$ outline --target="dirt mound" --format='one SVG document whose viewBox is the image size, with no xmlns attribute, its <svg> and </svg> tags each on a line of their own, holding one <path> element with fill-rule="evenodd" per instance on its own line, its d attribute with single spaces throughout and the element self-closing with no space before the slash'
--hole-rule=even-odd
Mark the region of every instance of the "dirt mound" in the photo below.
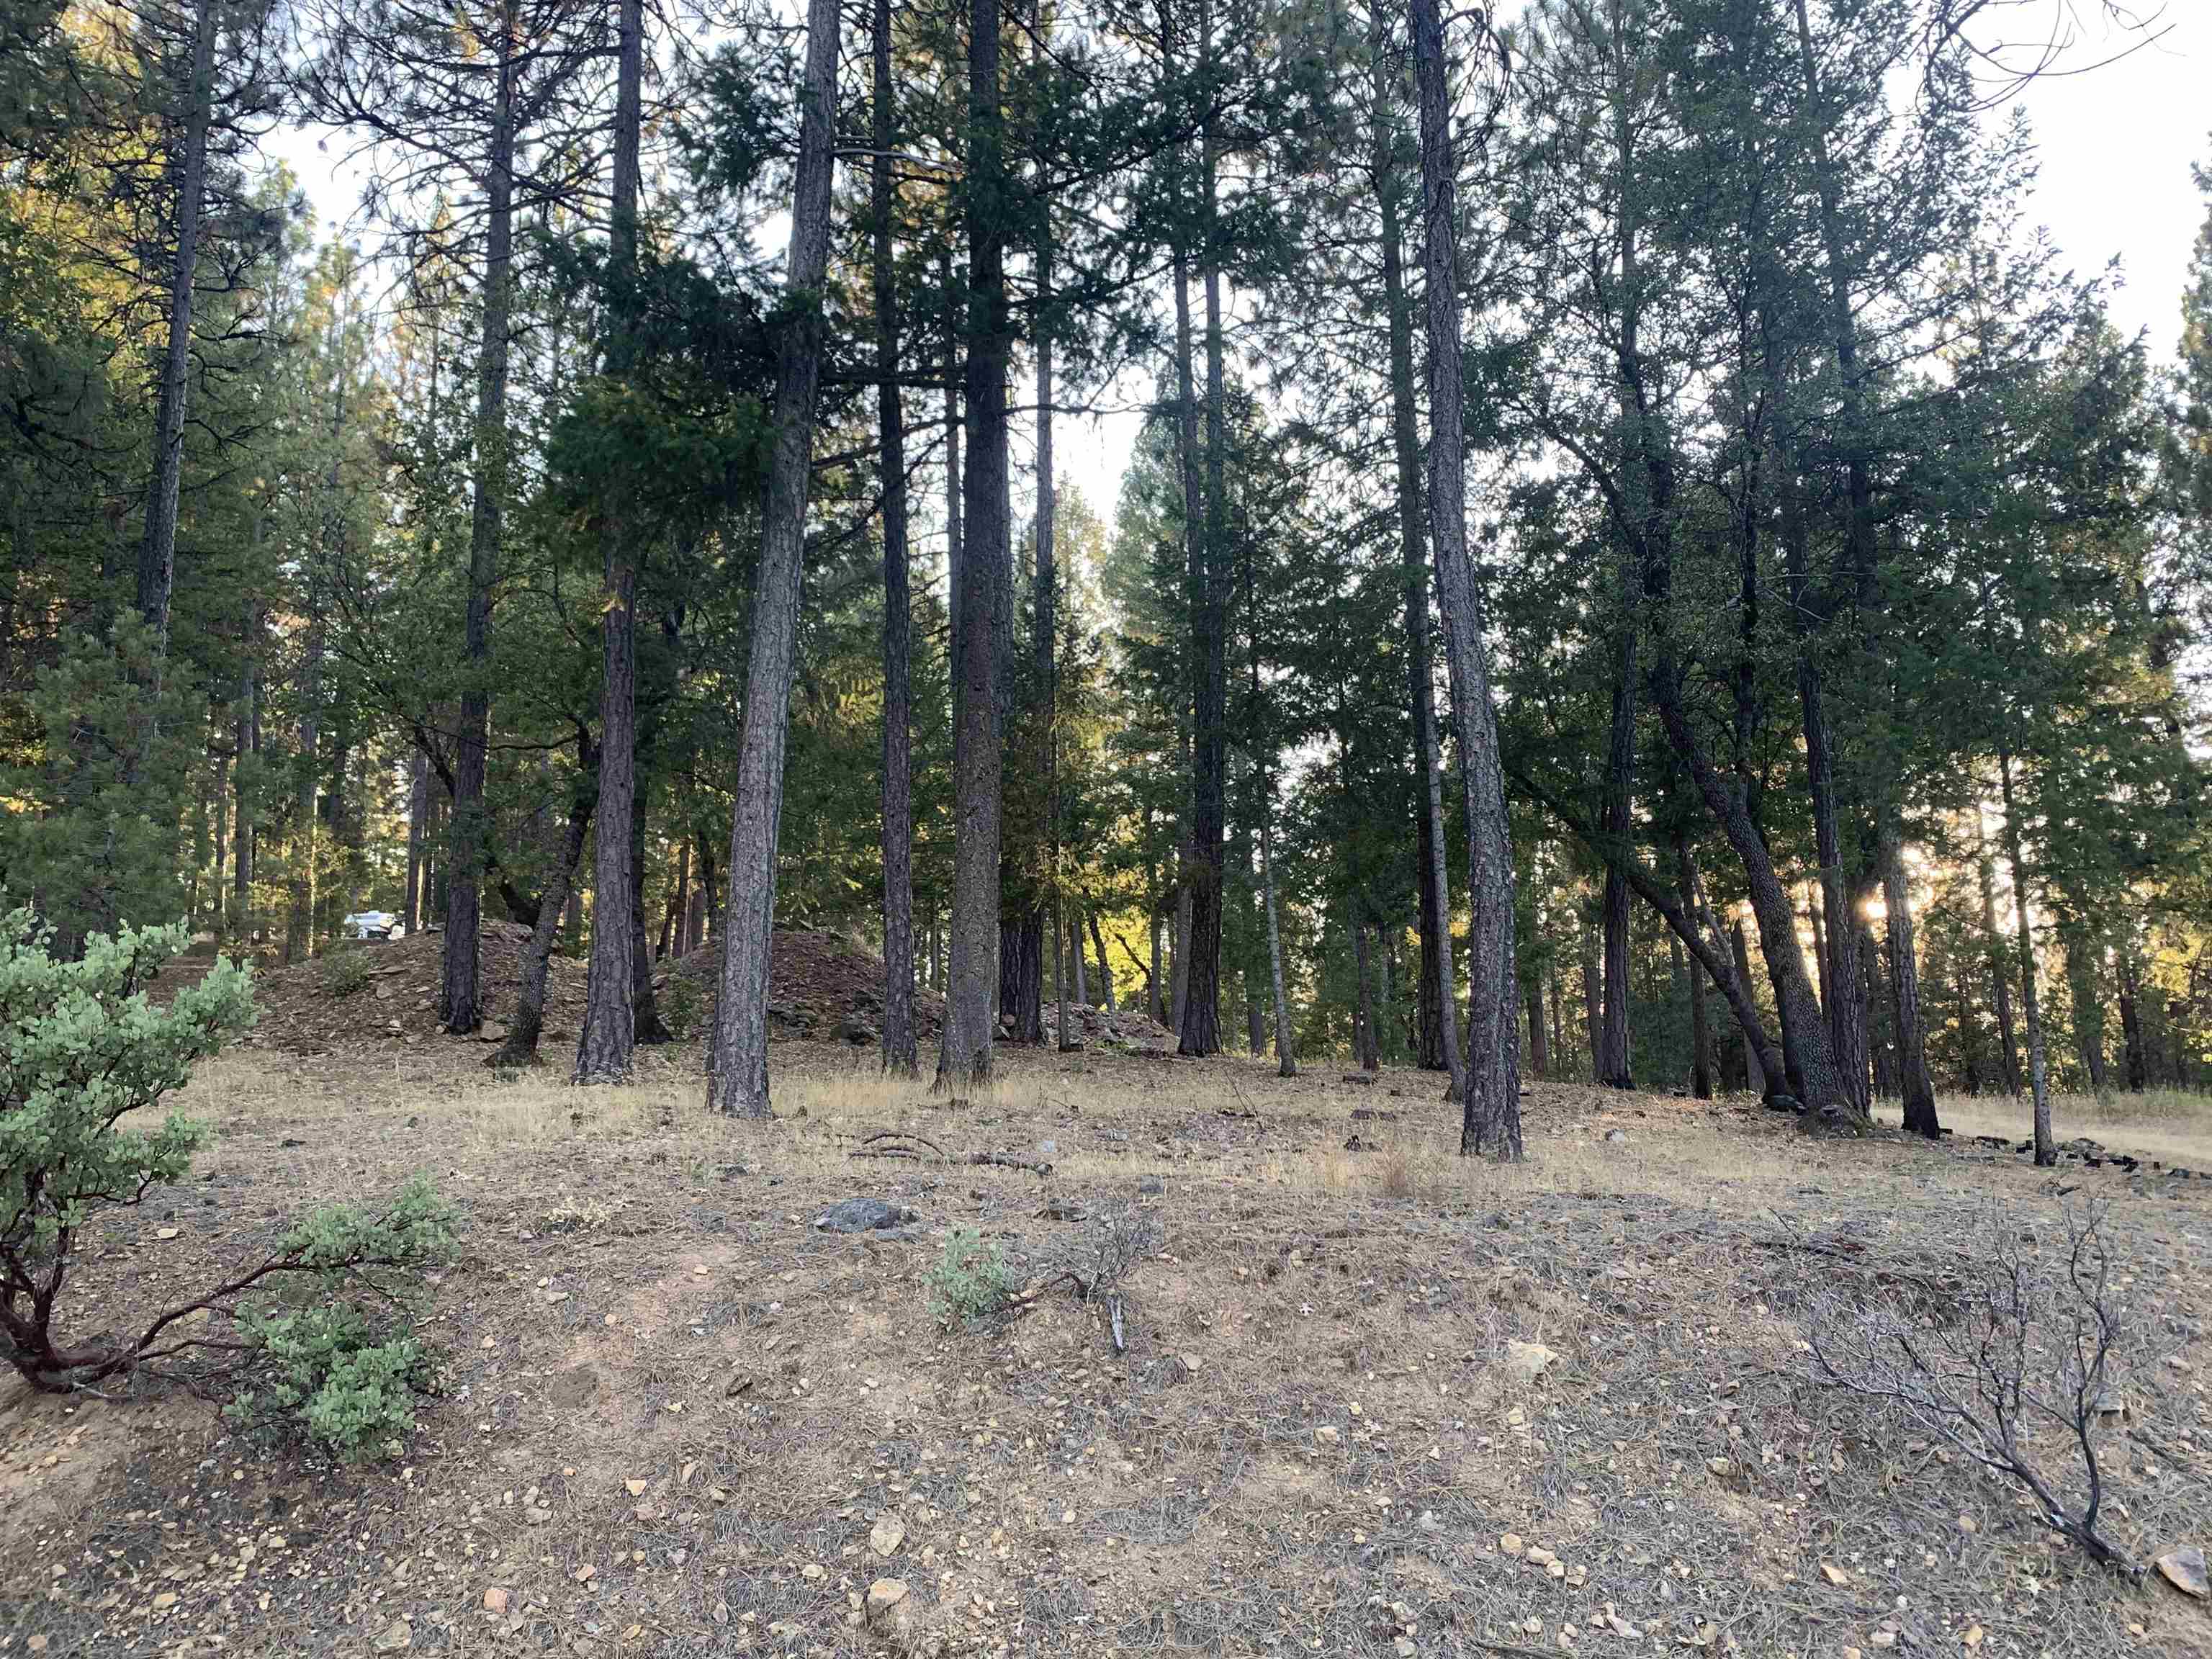
<svg viewBox="0 0 2212 1659">
<path fill-rule="evenodd" d="M 295 1054 L 320 1054 L 392 1042 L 409 1044 L 441 1037 L 438 1016 L 443 935 L 434 930 L 404 939 L 348 945 L 308 963 L 262 969 L 255 981 L 261 1019 L 252 1042 Z M 775 934 L 771 957 L 770 1018 L 781 1038 L 872 1045 L 879 1039 L 884 969 L 881 958 L 846 936 L 823 930 L 791 929 Z M 654 980 L 661 1016 L 680 1040 L 702 1040 L 711 1027 L 720 955 L 708 947 L 655 965 Z M 529 930 L 511 921 L 484 921 L 479 956 L 487 1014 L 482 1041 L 499 1042 L 514 1014 Z M 1172 1036 L 1138 1012 L 1070 1006 L 1075 1036 L 1087 1044 L 1152 1047 L 1172 1043 Z M 556 956 L 549 965 L 544 1036 L 549 1042 L 575 1036 L 585 1002 L 586 969 L 583 959 Z M 925 1046 L 935 1041 L 944 1014 L 942 995 L 924 988 L 915 994 L 917 1038 Z"/>
</svg>

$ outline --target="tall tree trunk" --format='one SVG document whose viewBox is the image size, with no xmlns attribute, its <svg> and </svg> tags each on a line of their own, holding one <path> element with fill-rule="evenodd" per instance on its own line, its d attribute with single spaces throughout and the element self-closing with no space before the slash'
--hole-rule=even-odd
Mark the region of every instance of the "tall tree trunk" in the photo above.
<svg viewBox="0 0 2212 1659">
<path fill-rule="evenodd" d="M 2091 1092 L 2102 1100 L 2110 1091 L 2105 1054 L 2106 1022 L 2098 963 L 2099 947 L 2086 922 L 2076 920 L 2060 927 L 2062 950 L 2069 985 L 2071 1019 L 2075 1045 Z"/>
<path fill-rule="evenodd" d="M 573 1077 L 582 1084 L 621 1082 L 629 1076 L 636 1039 L 632 938 L 643 926 L 636 909 L 638 873 L 631 868 L 636 824 L 636 548 L 622 487 L 617 483 L 601 504 L 600 527 L 605 595 L 601 611 L 603 659 L 600 752 L 592 943 L 586 1001 Z M 611 380 L 627 379 L 635 366 L 635 327 L 643 33 L 641 0 L 620 0 L 617 106 L 614 125 L 609 273 L 615 318 L 604 368 Z"/>
<path fill-rule="evenodd" d="M 475 1032 L 483 1018 L 478 955 L 482 880 L 489 836 L 483 799 L 489 731 L 490 612 L 501 550 L 510 461 L 507 414 L 513 250 L 516 61 L 520 50 L 514 0 L 505 0 L 501 14 L 486 176 L 486 247 L 475 441 L 477 452 L 465 634 L 465 673 L 455 742 L 440 1009 L 443 1029 L 458 1035 Z"/>
<path fill-rule="evenodd" d="M 1712 1040 L 1705 997 L 1705 978 L 1693 964 L 1687 976 L 1692 1036 L 1692 1093 L 1695 1098 L 1711 1100 L 1715 1095 L 1715 1070 Z M 1693 915 L 1704 908 L 1699 880 L 1686 836 L 1678 830 L 1674 836 L 1677 885 Z M 1743 978 L 1743 987 L 1747 997 L 1748 978 Z"/>
<path fill-rule="evenodd" d="M 1418 1061 L 1423 1068 L 1447 1072 L 1453 1097 L 1459 1098 L 1464 1082 L 1457 1022 L 1451 941 L 1447 852 L 1433 683 L 1426 532 L 1414 380 L 1412 307 L 1403 270 L 1401 174 L 1389 151 L 1389 127 L 1381 116 L 1389 84 L 1383 15 L 1378 9 L 1375 23 L 1376 178 L 1381 222 L 1381 249 L 1389 336 L 1393 447 L 1407 643 L 1407 690 L 1417 776 L 1417 871 L 1421 957 L 1419 981 Z"/>
<path fill-rule="evenodd" d="M 1356 1062 L 1365 1071 L 1379 1071 L 1368 925 L 1354 906 L 1350 907 L 1356 970 L 1357 995 L 1353 1032 Z"/>
<path fill-rule="evenodd" d="M 892 73 L 892 10 L 890 0 L 873 0 L 872 33 L 872 279 L 877 335 L 878 471 L 883 495 L 882 520 L 884 607 L 882 648 L 884 682 L 880 839 L 884 880 L 882 927 L 885 969 L 879 1056 L 884 1072 L 909 1078 L 918 1072 L 918 1048 L 914 1012 L 914 939 L 912 906 L 912 837 L 910 609 L 903 411 L 899 382 L 900 348 L 893 225 L 896 208 L 891 160 L 897 141 Z"/>
<path fill-rule="evenodd" d="M 1000 6 L 992 0 L 970 0 L 966 235 L 970 253 L 964 386 L 969 453 L 963 490 L 966 535 L 954 670 L 959 698 L 956 711 L 954 772 L 955 868 L 948 985 L 935 1087 L 943 1091 L 988 1080 L 996 1024 L 992 1007 L 999 919 L 1002 762 L 994 592 L 1006 580 L 1008 472 L 1006 385 L 1010 353 L 1003 260 L 1008 191 L 1000 84 Z"/>
<path fill-rule="evenodd" d="M 2145 1091 L 2148 1081 L 2148 1055 L 2140 1011 L 2142 994 L 2139 962 L 2131 945 L 2121 951 L 2119 1003 L 2124 1039 L 2127 1089 L 2138 1095 Z"/>
<path fill-rule="evenodd" d="M 1851 1127 L 1863 1131 L 1869 1121 L 1836 1072 L 1832 1053 L 1803 961 L 1792 907 L 1761 830 L 1751 820 L 1741 793 L 1717 771 L 1690 727 L 1670 642 L 1663 640 L 1653 677 L 1654 691 L 1668 738 L 1744 868 L 1750 897 L 1784 1029 L 1784 1058 L 1793 1097 L 1808 1112 L 1837 1107 Z"/>
<path fill-rule="evenodd" d="M 1584 929 L 1581 933 L 1580 965 L 1583 982 L 1586 1049 L 1591 1062 L 1594 1082 L 1602 1017 L 1602 1004 L 1596 934 Z"/>
<path fill-rule="evenodd" d="M 1545 1024 L 1544 982 L 1540 974 L 1530 976 L 1527 985 L 1527 1000 L 1529 1040 L 1530 1075 L 1540 1080 L 1549 1076 L 1550 1070 L 1549 1048 Z"/>
<path fill-rule="evenodd" d="M 830 241 L 834 107 L 840 14 L 836 0 L 809 0 L 805 74 L 783 321 L 778 343 L 769 476 L 764 504 L 729 860 L 729 884 L 708 1097 L 709 1107 L 726 1114 L 764 1118 L 769 1111 L 767 1021 L 778 837 L 800 594 L 812 440 L 823 337 L 822 291 Z"/>
<path fill-rule="evenodd" d="M 1501 1158 L 1520 1158 L 1518 997 L 1514 933 L 1515 878 L 1480 599 L 1467 544 L 1464 499 L 1464 441 L 1456 233 L 1456 171 L 1449 128 L 1449 109 L 1442 21 L 1437 0 L 1410 0 L 1420 131 L 1430 419 L 1430 523 L 1440 607 L 1443 615 L 1469 845 L 1469 967 L 1471 987 L 1461 1148 L 1463 1156 L 1488 1148 Z"/>
<path fill-rule="evenodd" d="M 157 655 L 167 657 L 174 569 L 184 431 L 189 398 L 193 294 L 205 192 L 209 132 L 212 119 L 214 62 L 218 25 L 216 0 L 198 0 L 194 11 L 192 52 L 181 156 L 173 158 L 177 181 L 175 239 L 170 275 L 167 340 L 158 395 L 153 463 L 137 574 L 137 607 L 155 634 Z"/>
<path fill-rule="evenodd" d="M 1079 1006 L 1092 1006 L 1087 951 L 1083 935 L 1083 920 L 1080 915 L 1069 916 L 1065 931 L 1066 947 L 1071 955 L 1073 980 L 1073 1000 Z"/>
<path fill-rule="evenodd" d="M 1634 606 L 1636 580 L 1631 559 L 1623 581 L 1626 590 L 1617 636 L 1601 833 L 1605 870 L 1601 902 L 1602 1003 L 1594 1070 L 1600 1086 L 1632 1090 L 1629 1023 L 1629 956 L 1630 890 L 1621 862 L 1632 854 L 1629 842 L 1632 823 L 1636 713 L 1637 627 Z"/>
<path fill-rule="evenodd" d="M 665 909 L 661 936 L 656 951 L 656 959 L 682 955 L 686 949 L 690 904 L 690 844 L 688 839 L 679 842 L 677 876 Z"/>
<path fill-rule="evenodd" d="M 635 1043 L 660 1045 L 672 1040 L 672 1034 L 659 1015 L 645 930 L 645 833 L 642 811 L 634 813 L 629 860 L 631 949 L 631 1000 Z"/>
<path fill-rule="evenodd" d="M 2010 863 L 2016 934 L 2015 942 L 2021 986 L 2021 1006 L 2027 1030 L 2033 1131 L 2033 1162 L 2039 1168 L 2056 1165 L 2056 1148 L 2052 1131 L 2045 1033 L 2040 1012 L 2034 939 L 2030 918 L 2027 871 L 2014 795 L 2010 754 L 2001 748 L 1997 756 L 2007 856 Z"/>
<path fill-rule="evenodd" d="M 516 1005 L 504 1042 L 486 1064 L 495 1069 L 518 1067 L 535 1063 L 542 1029 L 549 965 L 571 898 L 595 802 L 598 763 L 587 738 L 580 740 L 578 787 L 564 823 L 557 851 L 550 864 L 530 938 L 525 946 Z"/>
<path fill-rule="evenodd" d="M 299 749 L 288 859 L 288 899 L 283 959 L 288 965 L 312 956 L 318 819 L 316 810 L 319 704 L 325 639 L 320 616 L 313 616 L 307 629 L 300 685 L 301 701 L 297 728 Z"/>
<path fill-rule="evenodd" d="M 423 873 L 427 847 L 425 833 L 429 797 L 428 768 L 426 757 L 418 749 L 410 755 L 408 806 L 407 875 L 404 892 L 403 924 L 406 934 L 411 937 L 420 929 L 423 914 Z"/>
<path fill-rule="evenodd" d="M 1149 1016 L 1154 1024 L 1165 1027 L 1167 1022 L 1163 988 L 1163 917 L 1155 914 L 1150 916 L 1150 965 L 1146 988 Z"/>
<path fill-rule="evenodd" d="M 234 942 L 250 952 L 255 925 L 252 902 L 256 842 L 255 805 L 250 782 L 249 757 L 258 758 L 261 746 L 259 654 L 264 621 L 259 610 L 250 605 L 235 709 L 233 834 L 231 926 Z"/>
<path fill-rule="evenodd" d="M 2010 994 L 2010 970 L 2006 963 L 1997 927 L 1994 890 L 1993 858 L 1984 834 L 1977 858 L 1977 872 L 1981 902 L 1984 944 L 1992 991 L 1992 1001 L 2000 1037 L 2003 1085 L 2008 1093 L 2016 1099 L 2021 1091 L 2021 1071 Z"/>
<path fill-rule="evenodd" d="M 1177 1052 L 1188 1055 L 1211 1055 L 1220 1048 L 1218 1012 L 1223 916 L 1223 841 L 1225 819 L 1227 605 L 1224 569 L 1228 534 L 1226 397 L 1220 265 L 1215 207 L 1218 154 L 1213 74 L 1215 56 L 1211 0 L 1199 0 L 1197 15 L 1202 101 L 1199 191 L 1200 258 L 1205 303 L 1206 366 L 1204 521 L 1197 545 L 1193 662 L 1194 675 L 1190 860 L 1185 879 L 1190 903 L 1187 963 L 1180 967 L 1183 993 Z"/>
<path fill-rule="evenodd" d="M 1896 1011 L 1900 1094 L 1905 1129 L 1933 1139 L 1939 1137 L 1940 1127 L 1932 1081 L 1927 1066 L 1913 925 L 1901 842 L 1893 835 L 1882 847 L 1882 876 Z"/>
<path fill-rule="evenodd" d="M 1261 768 L 1259 832 L 1262 895 L 1267 929 L 1275 1044 L 1279 1075 L 1286 1078 L 1297 1075 L 1297 1065 L 1285 992 L 1272 842 L 1273 781 L 1267 768 Z"/>
<path fill-rule="evenodd" d="M 1115 981 L 1099 924 L 1097 914 L 1095 909 L 1089 912 L 1086 918 L 1088 932 L 1095 952 L 1100 1007 L 1110 1012 L 1115 1007 Z"/>
<path fill-rule="evenodd" d="M 1755 1047 L 1747 1041 L 1741 1049 L 1743 1083 L 1747 1091 L 1766 1097 L 1770 1085 L 1770 1077 Z M 1748 958 L 1747 941 L 1741 920 L 1738 918 L 1731 921 L 1730 943 L 1735 968 L 1747 994 L 1752 982 Z"/>
</svg>

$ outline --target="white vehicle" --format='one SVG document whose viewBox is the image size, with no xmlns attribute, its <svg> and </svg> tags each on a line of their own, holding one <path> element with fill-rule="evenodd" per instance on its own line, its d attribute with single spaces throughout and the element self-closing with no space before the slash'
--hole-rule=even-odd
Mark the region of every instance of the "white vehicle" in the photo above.
<svg viewBox="0 0 2212 1659">
<path fill-rule="evenodd" d="M 389 912 L 372 911 L 350 914 L 344 917 L 342 925 L 347 935 L 356 939 L 389 939 L 394 933 L 397 919 Z"/>
</svg>

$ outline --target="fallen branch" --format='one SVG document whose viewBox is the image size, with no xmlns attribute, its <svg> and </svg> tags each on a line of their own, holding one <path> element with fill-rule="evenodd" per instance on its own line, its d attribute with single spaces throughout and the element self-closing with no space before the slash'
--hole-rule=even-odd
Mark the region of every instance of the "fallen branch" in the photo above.
<svg viewBox="0 0 2212 1659">
<path fill-rule="evenodd" d="M 1042 1176 L 1052 1174 L 1053 1165 L 1048 1161 L 1024 1159 L 1012 1154 L 986 1151 L 959 1154 L 949 1153 L 925 1136 L 907 1132 L 884 1131 L 868 1136 L 850 1155 L 854 1158 L 904 1158 L 922 1161 L 933 1158 L 935 1161 L 955 1165 L 1004 1167 L 1026 1170 Z M 916 1146 L 927 1149 L 927 1153 L 915 1150 Z"/>
</svg>

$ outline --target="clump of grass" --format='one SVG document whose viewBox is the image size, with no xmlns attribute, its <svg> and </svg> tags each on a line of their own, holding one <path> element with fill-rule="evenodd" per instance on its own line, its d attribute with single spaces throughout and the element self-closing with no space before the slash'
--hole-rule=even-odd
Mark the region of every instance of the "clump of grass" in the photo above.
<svg viewBox="0 0 2212 1659">
<path fill-rule="evenodd" d="M 958 1229 L 946 1240 L 939 1256 L 925 1277 L 932 1292 L 929 1311 L 945 1330 L 972 1328 L 988 1323 L 1008 1305 L 1018 1287 L 997 1244 L 986 1240 L 974 1229 Z"/>
</svg>

